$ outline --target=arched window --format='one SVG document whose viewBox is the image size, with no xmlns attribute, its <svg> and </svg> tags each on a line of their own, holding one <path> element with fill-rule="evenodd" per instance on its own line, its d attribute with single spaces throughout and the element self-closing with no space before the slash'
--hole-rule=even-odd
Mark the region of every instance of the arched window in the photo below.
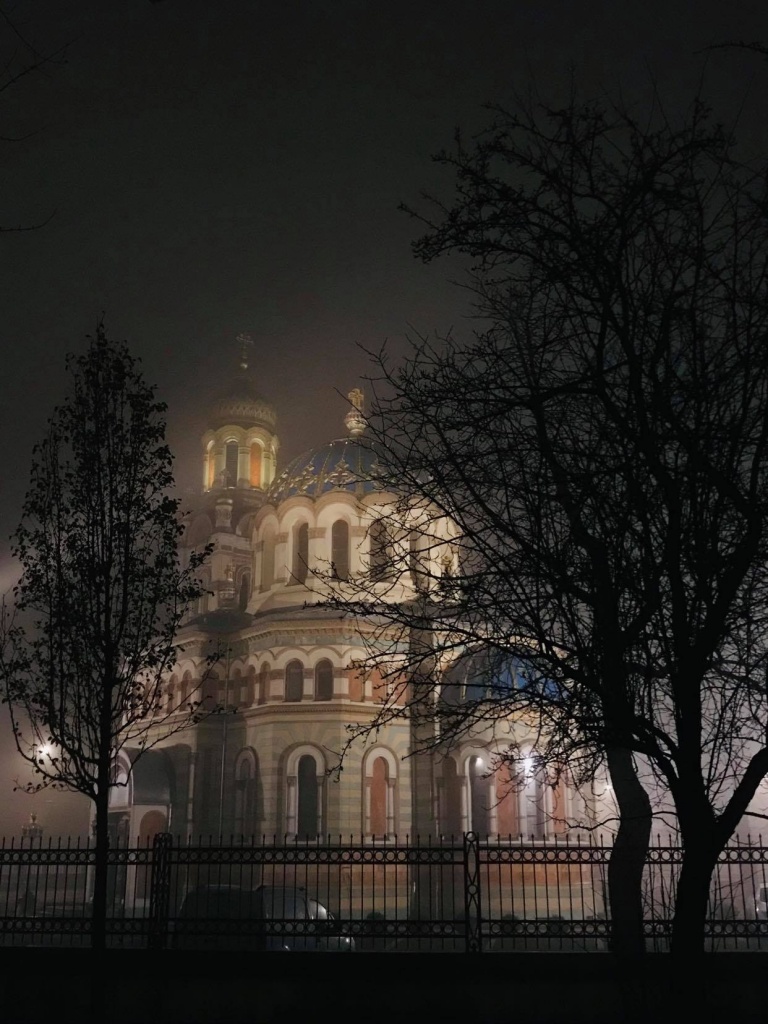
<svg viewBox="0 0 768 1024">
<path fill-rule="evenodd" d="M 364 671 L 358 666 L 351 664 L 344 672 L 347 682 L 347 696 L 349 700 L 359 702 L 364 699 Z"/>
<path fill-rule="evenodd" d="M 285 673 L 285 701 L 301 701 L 303 694 L 303 684 L 304 672 L 302 663 L 297 660 L 293 660 L 286 666 Z"/>
<path fill-rule="evenodd" d="M 261 488 L 262 472 L 262 449 L 260 444 L 253 442 L 250 448 L 250 485 L 253 487 Z"/>
<path fill-rule="evenodd" d="M 309 526 L 306 521 L 294 527 L 293 538 L 293 557 L 292 576 L 293 582 L 302 583 L 306 581 L 308 570 L 309 548 Z"/>
<path fill-rule="evenodd" d="M 485 768 L 483 760 L 477 756 L 472 756 L 469 762 L 470 812 L 470 829 L 482 836 L 487 836 L 490 830 L 490 792 L 489 779 L 484 776 Z"/>
<path fill-rule="evenodd" d="M 225 451 L 225 486 L 231 488 L 237 487 L 238 478 L 238 443 L 235 441 L 227 441 Z"/>
<path fill-rule="evenodd" d="M 521 832 L 521 825 L 519 811 L 520 785 L 517 774 L 513 766 L 503 764 L 496 770 L 496 832 L 502 836 L 519 836 Z"/>
<path fill-rule="evenodd" d="M 152 810 L 147 812 L 142 816 L 139 827 L 138 846 L 150 848 L 156 835 L 168 830 L 168 822 L 166 814 L 159 810 Z M 150 868 L 148 864 L 137 864 L 136 869 L 134 891 L 137 895 L 143 897 L 148 901 L 150 894 Z"/>
<path fill-rule="evenodd" d="M 339 519 L 332 524 L 331 549 L 332 577 L 343 582 L 349 579 L 350 564 L 349 541 L 349 526 L 346 520 Z"/>
<path fill-rule="evenodd" d="M 452 757 L 443 759 L 442 768 L 441 833 L 446 836 L 460 836 L 463 831 L 462 822 L 461 795 L 461 778 L 458 773 L 456 763 Z"/>
<path fill-rule="evenodd" d="M 328 701 L 333 698 L 334 678 L 333 666 L 329 660 L 326 659 L 319 662 L 315 669 L 315 700 L 322 701 Z"/>
<path fill-rule="evenodd" d="M 269 526 L 264 532 L 262 542 L 261 586 L 262 591 L 270 589 L 274 579 L 275 555 L 275 536 L 274 527 Z"/>
<path fill-rule="evenodd" d="M 258 703 L 263 704 L 268 700 L 269 692 L 270 666 L 266 663 L 264 663 L 261 668 L 259 673 L 258 694 Z"/>
<path fill-rule="evenodd" d="M 250 592 L 251 588 L 250 583 L 250 573 L 243 573 L 241 580 L 239 592 L 238 605 L 240 611 L 245 611 L 250 597 Z"/>
<path fill-rule="evenodd" d="M 219 696 L 222 685 L 218 677 L 213 671 L 203 676 L 199 690 L 201 702 L 205 711 L 213 711 L 219 703 Z"/>
<path fill-rule="evenodd" d="M 214 442 L 210 441 L 207 446 L 204 456 L 204 485 L 206 489 L 210 489 L 214 487 L 215 483 L 215 455 Z"/>
<path fill-rule="evenodd" d="M 547 836 L 549 819 L 548 794 L 548 789 L 544 767 L 541 763 L 541 758 L 534 754 L 530 754 L 526 759 L 526 777 L 523 795 L 524 835 L 534 839 L 543 839 Z"/>
<path fill-rule="evenodd" d="M 181 709 L 186 710 L 187 702 L 191 700 L 196 696 L 193 690 L 193 686 L 190 673 L 187 671 L 184 675 L 180 684 L 179 703 Z"/>
<path fill-rule="evenodd" d="M 323 796 L 326 766 L 322 754 L 315 747 L 303 746 L 293 750 L 287 760 L 286 767 L 286 777 L 285 830 L 288 835 L 309 838 L 322 834 L 323 828 Z"/>
<path fill-rule="evenodd" d="M 249 666 L 245 678 L 243 700 L 246 706 L 253 706 L 256 702 L 256 672 L 254 666 Z"/>
<path fill-rule="evenodd" d="M 197 614 L 202 615 L 207 614 L 209 607 L 209 600 L 211 595 L 210 590 L 211 586 L 210 573 L 210 569 L 204 569 L 200 574 L 200 580 L 203 590 L 197 603 Z"/>
<path fill-rule="evenodd" d="M 370 575 L 373 580 L 383 579 L 392 570 L 393 554 L 390 533 L 385 522 L 381 520 L 375 520 L 369 529 L 370 545 Z"/>
<path fill-rule="evenodd" d="M 255 802 L 255 760 L 252 752 L 246 750 L 239 754 L 235 763 L 233 832 L 235 836 L 253 835 L 255 826 L 254 818 Z"/>
<path fill-rule="evenodd" d="M 369 788 L 369 834 L 375 837 L 384 837 L 391 831 L 388 827 L 389 781 L 389 766 L 385 757 L 376 757 L 373 762 L 371 772 Z"/>
<path fill-rule="evenodd" d="M 569 821 L 572 817 L 572 800 L 573 792 L 565 776 L 561 774 L 554 788 L 549 787 L 549 794 L 551 805 L 551 816 L 549 826 L 549 830 L 556 835 L 565 834 L 569 828 Z"/>
<path fill-rule="evenodd" d="M 318 811 L 319 803 L 318 796 L 317 771 L 315 759 L 310 755 L 303 755 L 298 761 L 297 776 L 298 797 L 297 802 L 297 826 L 296 831 L 298 836 L 307 838 L 314 837 L 318 834 Z"/>
</svg>

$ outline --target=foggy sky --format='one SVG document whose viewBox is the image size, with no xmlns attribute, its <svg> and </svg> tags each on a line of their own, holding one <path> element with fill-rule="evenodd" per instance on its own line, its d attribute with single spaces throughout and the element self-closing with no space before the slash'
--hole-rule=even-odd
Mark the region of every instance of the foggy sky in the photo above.
<svg viewBox="0 0 768 1024">
<path fill-rule="evenodd" d="M 4 455 L 0 511 L 0 584 L 5 590 L 13 577 L 6 539 L 16 524 L 28 476 L 31 450 L 64 387 L 64 353 L 80 349 L 102 313 L 111 336 L 127 339 L 169 407 L 169 433 L 182 489 L 199 487 L 199 441 L 208 397 L 236 366 L 235 334 L 250 331 L 263 394 L 277 406 L 282 465 L 305 448 L 342 433 L 345 405 L 334 390 L 348 391 L 370 368 L 359 346 L 377 350 L 386 339 L 400 352 L 406 332 L 469 331 L 467 297 L 449 283 L 462 268 L 444 261 L 425 267 L 414 260 L 408 247 L 420 228 L 396 209 L 401 200 L 415 205 L 422 190 L 450 195 L 451 179 L 429 156 L 450 143 L 457 125 L 470 134 L 489 121 L 483 102 L 512 102 L 513 91 L 535 86 L 544 98 L 562 98 L 572 73 L 585 93 L 649 97 L 652 79 L 668 103 L 687 101 L 700 78 L 705 46 L 726 41 L 768 39 L 764 3 L 705 0 L 648 0 L 642 5 L 591 0 L 523 0 L 475 3 L 254 0 L 121 0 L 21 0 L 15 16 L 26 37 L 47 52 L 70 40 L 65 66 L 53 65 L 0 94 L 0 136 L 29 136 L 20 142 L 0 142 L 0 225 L 46 224 L 37 230 L 0 234 L 0 328 L 2 332 L 3 381 L 0 411 Z M 706 90 L 730 117 L 744 104 L 739 129 L 761 146 L 767 66 L 757 57 L 716 50 L 707 61 Z M 18 830 L 30 799 L 6 798 L 15 769 L 8 754 L 0 754 L 0 833 Z M 0 57 L 11 46 L 0 30 Z"/>
</svg>

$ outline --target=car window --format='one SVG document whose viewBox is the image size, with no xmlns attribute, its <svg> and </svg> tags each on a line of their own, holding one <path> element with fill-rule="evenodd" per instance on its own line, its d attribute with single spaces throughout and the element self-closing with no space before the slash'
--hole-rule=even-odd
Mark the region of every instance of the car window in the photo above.
<svg viewBox="0 0 768 1024">
<path fill-rule="evenodd" d="M 181 907 L 180 916 L 186 918 L 215 918 L 234 919 L 254 916 L 255 910 L 253 892 L 235 887 L 223 888 L 197 889 L 188 894 Z"/>
<path fill-rule="evenodd" d="M 270 890 L 262 890 L 261 901 L 264 916 L 271 919 L 300 920 L 306 919 L 309 915 L 306 903 L 303 897 L 283 890 L 272 889 Z"/>
<path fill-rule="evenodd" d="M 310 917 L 321 921 L 328 920 L 331 916 L 323 905 L 317 901 L 312 899 L 308 900 L 309 914 Z"/>
</svg>

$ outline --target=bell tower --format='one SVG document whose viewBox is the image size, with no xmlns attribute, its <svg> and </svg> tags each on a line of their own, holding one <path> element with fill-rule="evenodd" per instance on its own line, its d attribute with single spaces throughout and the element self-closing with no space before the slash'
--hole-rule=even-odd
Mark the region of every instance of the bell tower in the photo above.
<svg viewBox="0 0 768 1024">
<path fill-rule="evenodd" d="M 240 351 L 238 370 L 225 390 L 212 405 L 208 419 L 208 428 L 202 437 L 202 461 L 203 491 L 207 493 L 227 492 L 223 496 L 234 498 L 233 492 L 258 492 L 262 496 L 275 477 L 279 441 L 275 431 L 276 415 L 274 407 L 261 396 L 251 368 L 253 341 L 250 335 L 240 334 L 237 338 Z"/>
<path fill-rule="evenodd" d="M 250 601 L 253 585 L 252 519 L 265 501 L 267 491 L 275 476 L 279 442 L 276 430 L 277 415 L 274 408 L 260 393 L 253 367 L 253 339 L 246 333 L 237 336 L 238 350 L 237 370 L 209 408 L 205 431 L 202 437 L 202 496 L 185 538 L 186 546 L 195 547 L 210 543 L 214 546 L 205 574 L 211 592 L 201 603 L 199 614 L 226 609 L 245 611 Z"/>
</svg>

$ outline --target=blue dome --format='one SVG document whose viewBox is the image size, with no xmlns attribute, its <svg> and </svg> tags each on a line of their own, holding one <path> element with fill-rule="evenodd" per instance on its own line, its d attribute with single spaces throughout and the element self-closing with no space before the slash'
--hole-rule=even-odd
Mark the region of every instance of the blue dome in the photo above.
<svg viewBox="0 0 768 1024">
<path fill-rule="evenodd" d="M 528 691 L 534 694 L 545 693 L 548 698 L 564 697 L 565 693 L 559 685 L 541 676 L 535 667 L 502 650 L 490 650 L 466 654 L 458 658 L 445 674 L 442 685 L 441 699 L 444 704 L 452 705 L 508 700 L 513 690 Z"/>
<path fill-rule="evenodd" d="M 360 496 L 382 489 L 378 479 L 379 471 L 375 442 L 365 441 L 358 437 L 350 437 L 332 441 L 318 448 L 304 453 L 292 461 L 273 482 L 268 492 L 268 501 L 275 504 L 294 496 L 306 496 L 313 499 L 334 490 L 344 490 Z"/>
</svg>

